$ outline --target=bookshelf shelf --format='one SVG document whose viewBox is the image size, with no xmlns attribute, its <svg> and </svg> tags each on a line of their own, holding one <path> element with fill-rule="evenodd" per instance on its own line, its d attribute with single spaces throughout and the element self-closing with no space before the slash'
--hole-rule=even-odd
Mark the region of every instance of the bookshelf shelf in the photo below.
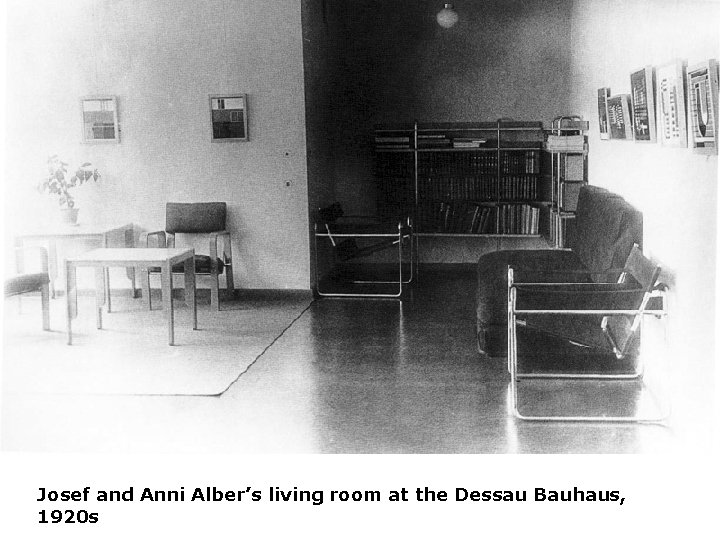
<svg viewBox="0 0 720 540">
<path fill-rule="evenodd" d="M 542 183 L 541 164 L 544 133 L 541 122 L 518 122 L 499 120 L 495 122 L 466 123 L 441 123 L 388 126 L 377 126 L 374 132 L 376 156 L 375 175 L 378 185 L 378 210 L 383 217 L 396 217 L 400 214 L 414 216 L 416 236 L 449 237 L 539 237 L 540 210 L 550 204 L 549 189 Z"/>
<path fill-rule="evenodd" d="M 542 161 L 548 166 L 543 172 L 551 186 L 551 197 L 549 217 L 550 228 L 549 243 L 556 248 L 564 248 L 566 243 L 567 227 L 575 217 L 575 213 L 580 187 L 588 183 L 588 165 L 587 161 L 588 151 L 587 135 L 588 123 L 576 117 L 559 117 L 554 120 L 545 145 L 545 151 L 548 157 Z"/>
</svg>

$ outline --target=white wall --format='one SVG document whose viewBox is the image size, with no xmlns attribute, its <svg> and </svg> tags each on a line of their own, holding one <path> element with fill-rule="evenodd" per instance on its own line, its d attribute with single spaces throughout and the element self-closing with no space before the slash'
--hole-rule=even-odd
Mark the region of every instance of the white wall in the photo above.
<svg viewBox="0 0 720 540">
<path fill-rule="evenodd" d="M 660 263 L 671 286 L 671 310 L 667 337 L 671 347 L 673 364 L 683 377 L 694 372 L 703 374 L 704 381 L 684 379 L 687 384 L 699 384 L 698 396 L 703 395 L 699 388 L 712 383 L 705 368 L 713 357 L 715 325 L 715 297 L 718 171 L 717 156 L 696 155 L 690 148 L 668 148 L 657 144 L 600 140 L 597 119 L 597 89 L 610 86 L 613 94 L 630 93 L 630 72 L 646 65 L 662 65 L 676 58 L 687 60 L 689 64 L 720 57 L 720 3 L 716 1 L 668 0 L 574 0 L 570 45 L 572 49 L 571 92 L 569 97 L 571 109 L 591 120 L 589 168 L 589 182 L 617 191 L 644 212 L 644 251 Z"/>
<path fill-rule="evenodd" d="M 12 0 L 8 6 L 8 135 L 6 178 L 12 182 L 6 207 L 10 231 L 20 228 L 24 219 L 55 219 L 54 203 L 33 190 L 44 173 L 46 156 L 57 153 L 73 165 L 89 160 L 104 174 L 101 183 L 76 190 L 82 220 L 112 216 L 135 223 L 138 230 L 153 229 L 164 224 L 165 201 L 227 201 L 234 250 L 236 286 L 243 288 L 310 288 L 309 266 L 302 39 L 300 3 L 289 0 L 256 3 L 250 0 L 79 0 L 63 2 Z M 81 145 L 78 97 L 89 94 L 113 94 L 118 96 L 121 131 L 121 145 Z M 208 94 L 225 93 L 248 93 L 250 143 L 210 143 Z"/>
</svg>

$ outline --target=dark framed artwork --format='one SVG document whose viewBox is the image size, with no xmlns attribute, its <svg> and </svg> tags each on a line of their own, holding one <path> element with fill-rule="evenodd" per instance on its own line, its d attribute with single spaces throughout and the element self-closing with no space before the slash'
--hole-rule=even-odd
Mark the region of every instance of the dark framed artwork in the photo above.
<svg viewBox="0 0 720 540">
<path fill-rule="evenodd" d="M 630 78 L 632 105 L 633 131 L 634 140 L 637 142 L 656 142 L 657 138 L 657 131 L 655 119 L 655 69 L 651 66 L 647 66 L 631 73 Z"/>
<path fill-rule="evenodd" d="M 610 88 L 606 87 L 598 89 L 598 115 L 600 135 L 600 140 L 608 140 L 610 137 L 608 119 L 607 99 L 610 97 Z"/>
<path fill-rule="evenodd" d="M 214 142 L 243 142 L 249 140 L 248 133 L 247 94 L 219 94 L 217 95 L 211 95 L 209 99 L 210 104 L 211 124 L 212 129 L 211 134 L 211 140 Z"/>
<path fill-rule="evenodd" d="M 610 97 L 607 101 L 608 117 L 609 130 L 611 139 L 626 140 L 632 140 L 633 136 L 632 121 L 632 116 L 630 106 L 630 94 L 619 94 Z"/>
<path fill-rule="evenodd" d="M 718 61 L 711 59 L 707 61 L 688 68 L 687 73 L 688 103 L 688 131 L 689 143 L 693 150 L 699 153 L 718 154 Z"/>
<path fill-rule="evenodd" d="M 656 116 L 658 128 L 658 139 L 663 146 L 674 147 L 687 147 L 687 120 L 685 106 L 685 79 L 684 75 L 685 67 L 682 61 L 678 60 L 656 68 Z"/>
<path fill-rule="evenodd" d="M 119 143 L 119 132 L 117 100 L 115 96 L 107 95 L 92 95 L 80 97 L 81 120 L 82 130 L 82 141 L 85 143 Z"/>
</svg>

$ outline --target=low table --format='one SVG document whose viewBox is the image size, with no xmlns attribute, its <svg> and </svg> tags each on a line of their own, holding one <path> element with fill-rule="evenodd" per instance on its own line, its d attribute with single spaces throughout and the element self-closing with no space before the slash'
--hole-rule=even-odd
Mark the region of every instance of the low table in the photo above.
<svg viewBox="0 0 720 540">
<path fill-rule="evenodd" d="M 96 283 L 96 304 L 97 328 L 102 329 L 102 307 L 105 303 L 106 291 L 106 268 L 111 267 L 127 267 L 146 270 L 151 267 L 161 267 L 163 305 L 168 324 L 169 345 L 174 345 L 174 315 L 172 295 L 172 265 L 184 262 L 185 290 L 186 302 L 189 301 L 193 316 L 193 329 L 197 329 L 197 318 L 194 249 L 174 248 L 99 248 L 66 260 L 67 321 L 68 345 L 72 345 L 72 319 L 77 316 L 77 294 L 76 271 L 77 267 L 94 267 Z"/>
<path fill-rule="evenodd" d="M 65 240 L 84 241 L 88 240 L 99 243 L 100 247 L 111 247 L 111 240 L 117 245 L 114 238 L 122 235 L 124 246 L 130 248 L 134 246 L 133 223 L 91 224 L 80 223 L 78 224 L 58 224 L 51 227 L 47 225 L 38 225 L 24 231 L 15 237 L 15 247 L 19 248 L 17 256 L 18 272 L 22 272 L 24 264 L 22 249 L 26 241 L 46 243 L 48 248 L 48 269 L 50 280 L 50 289 L 52 298 L 55 298 L 55 285 L 58 275 L 57 241 Z M 131 282 L 133 297 L 137 297 L 137 293 L 134 269 L 128 267 L 127 274 Z M 106 271 L 106 291 L 108 312 L 111 310 L 110 285 L 109 275 Z"/>
</svg>

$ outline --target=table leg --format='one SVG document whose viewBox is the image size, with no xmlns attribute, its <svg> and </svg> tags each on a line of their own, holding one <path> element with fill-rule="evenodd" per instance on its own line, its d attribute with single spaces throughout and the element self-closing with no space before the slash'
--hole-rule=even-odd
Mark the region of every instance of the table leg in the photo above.
<svg viewBox="0 0 720 540">
<path fill-rule="evenodd" d="M 58 275 L 57 241 L 51 237 L 48 241 L 48 269 L 50 284 L 51 297 L 54 299 L 56 296 L 56 290 L 55 285 Z"/>
<path fill-rule="evenodd" d="M 196 294 L 196 282 L 194 258 L 187 259 L 184 265 L 185 287 L 185 303 L 191 308 L 193 320 L 193 329 L 197 330 L 197 317 Z"/>
<path fill-rule="evenodd" d="M 15 258 L 16 270 L 17 274 L 23 274 L 25 266 L 24 239 L 20 237 L 16 237 L 14 242 L 15 248 Z M 18 313 L 22 313 L 22 295 L 17 295 Z"/>
<path fill-rule="evenodd" d="M 102 329 L 102 308 L 105 302 L 106 298 L 107 277 L 108 267 L 97 267 L 95 270 L 96 292 L 95 290 L 96 302 L 96 321 L 97 329 Z M 109 294 L 107 298 L 109 309 Z"/>
<path fill-rule="evenodd" d="M 23 274 L 25 265 L 24 264 L 25 257 L 24 254 L 24 240 L 20 237 L 16 237 L 14 242 L 16 251 L 15 252 L 16 270 L 18 274 Z"/>
<path fill-rule="evenodd" d="M 110 289 L 110 267 L 105 267 L 103 271 L 104 275 L 104 288 L 107 305 L 107 312 L 110 313 L 112 309 Z M 108 248 L 109 246 L 108 235 L 103 233 L 102 242 L 102 248 Z M 96 275 L 96 280 L 98 279 Z M 100 328 L 100 326 L 97 327 Z"/>
<path fill-rule="evenodd" d="M 135 267 L 126 267 L 126 273 L 131 282 L 132 298 L 138 298 L 138 291 L 136 287 L 136 271 Z M 132 227 L 125 230 L 125 247 L 130 248 L 134 248 L 134 232 Z"/>
<path fill-rule="evenodd" d="M 72 346 L 72 319 L 76 317 L 77 313 L 76 267 L 70 262 L 66 262 L 66 267 L 65 271 L 66 277 L 66 305 L 67 311 L 66 315 L 67 325 L 67 344 Z"/>
<path fill-rule="evenodd" d="M 174 317 L 172 291 L 172 269 L 169 262 L 162 265 L 161 273 L 163 305 L 166 314 L 168 325 L 168 329 L 169 345 L 174 345 Z"/>
</svg>

